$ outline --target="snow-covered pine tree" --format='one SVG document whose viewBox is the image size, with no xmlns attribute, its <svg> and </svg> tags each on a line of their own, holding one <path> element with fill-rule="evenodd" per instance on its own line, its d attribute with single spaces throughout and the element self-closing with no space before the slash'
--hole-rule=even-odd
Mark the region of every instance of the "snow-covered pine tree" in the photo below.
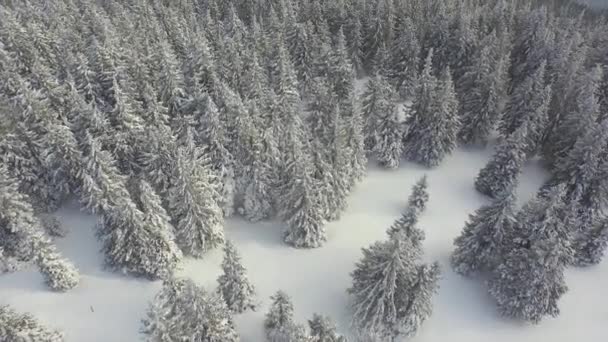
<svg viewBox="0 0 608 342">
<path fill-rule="evenodd" d="M 341 27 L 337 33 L 336 41 L 329 58 L 329 63 L 328 78 L 332 86 L 334 92 L 338 98 L 346 98 L 350 93 L 354 91 L 354 74 L 353 67 L 348 59 L 344 34 Z"/>
<path fill-rule="evenodd" d="M 347 342 L 347 339 L 343 336 L 337 333 L 335 324 L 329 317 L 314 313 L 312 319 L 308 321 L 309 329 L 310 327 L 311 342 Z"/>
<path fill-rule="evenodd" d="M 274 140 L 266 141 L 269 138 L 267 130 L 262 130 L 264 118 L 261 115 L 255 102 L 251 101 L 249 104 L 249 118 L 252 122 L 246 123 L 245 135 L 243 140 L 247 151 L 247 157 L 244 162 L 246 169 L 243 173 L 243 178 L 241 182 L 243 186 L 242 202 L 239 208 L 239 213 L 252 222 L 256 222 L 271 216 L 273 212 L 272 183 L 272 156 L 270 151 L 272 147 L 267 145 L 274 145 Z"/>
<path fill-rule="evenodd" d="M 271 307 L 266 316 L 264 322 L 264 326 L 266 337 L 268 342 L 307 342 L 308 340 L 303 326 L 295 323 L 293 315 L 294 308 L 290 298 L 284 291 L 278 291 L 275 295 L 271 297 L 272 303 Z"/>
<path fill-rule="evenodd" d="M 8 174 L 7 168 L 0 164 L 0 221 L 2 225 L 0 232 L 0 246 L 6 259 L 19 262 L 35 262 L 43 276 L 46 284 L 55 291 L 67 291 L 77 286 L 79 282 L 79 274 L 75 267 L 61 256 L 46 234 L 27 197 L 18 190 L 19 182 Z"/>
<path fill-rule="evenodd" d="M 546 63 L 544 60 L 536 70 L 532 73 L 514 89 L 509 98 L 506 105 L 505 110 L 498 125 L 498 129 L 502 136 L 506 137 L 511 134 L 533 115 L 535 114 L 536 109 L 542 103 L 545 89 L 545 79 Z"/>
<path fill-rule="evenodd" d="M 380 127 L 383 119 L 391 113 L 391 105 L 394 106 L 395 94 L 387 80 L 384 76 L 377 74 L 368 81 L 363 97 L 362 108 L 362 116 L 365 123 L 364 127 L 365 145 L 366 151 L 371 152 L 375 150 L 378 144 Z"/>
<path fill-rule="evenodd" d="M 197 341 L 215 341 L 238 342 L 239 338 L 229 310 L 220 295 L 210 294 L 189 279 L 175 279 L 171 278 L 164 281 L 162 288 L 151 303 L 145 317 L 142 322 L 143 326 L 141 332 L 146 335 L 145 340 L 149 342 L 176 341 L 188 340 Z"/>
<path fill-rule="evenodd" d="M 343 132 L 345 136 L 345 148 L 350 152 L 350 156 L 348 159 L 350 162 L 350 168 L 349 190 L 353 187 L 356 182 L 361 180 L 365 174 L 367 165 L 367 159 L 365 154 L 364 133 L 364 126 L 360 110 L 355 103 L 354 94 L 351 94 L 348 99 L 346 99 L 341 102 L 340 109 L 342 113 Z"/>
<path fill-rule="evenodd" d="M 541 6 L 540 8 L 530 11 L 519 18 L 521 21 L 517 23 L 513 46 L 511 50 L 511 67 L 510 72 L 512 88 L 518 87 L 521 84 L 526 82 L 525 79 L 534 73 L 548 56 L 552 53 L 551 46 L 554 35 L 551 29 L 546 6 Z"/>
<path fill-rule="evenodd" d="M 549 184 L 566 184 L 566 198 L 570 205 L 576 207 L 577 221 L 573 230 L 573 246 L 575 250 L 574 265 L 584 266 L 594 264 L 600 261 L 597 257 L 598 253 L 594 251 L 596 247 L 597 238 L 601 239 L 604 233 L 598 232 L 597 220 L 603 216 L 603 211 L 608 201 L 607 167 L 608 161 L 605 151 L 608 144 L 608 135 L 606 131 L 608 127 L 608 119 L 604 119 L 601 123 L 590 123 L 585 132 L 576 142 L 566 157 L 559 160 L 555 168 L 553 179 Z"/>
<path fill-rule="evenodd" d="M 29 314 L 22 314 L 17 312 L 8 306 L 0 306 L 0 341 L 15 342 L 64 342 L 64 334 L 55 330 L 51 330 L 45 327 L 35 318 Z"/>
<path fill-rule="evenodd" d="M 158 253 L 156 258 L 151 263 L 159 269 L 155 272 L 160 278 L 165 278 L 170 275 L 182 258 L 182 253 L 175 241 L 175 229 L 170 222 L 170 218 L 162 205 L 162 201 L 150 184 L 142 180 L 139 185 L 139 202 L 140 208 L 143 213 L 143 223 L 146 227 L 151 238 L 148 242 L 148 248 L 151 248 Z"/>
<path fill-rule="evenodd" d="M 597 66 L 578 78 L 573 92 L 577 95 L 570 106 L 574 107 L 572 112 L 566 112 L 557 120 L 556 127 L 547 140 L 545 144 L 544 155 L 545 159 L 554 166 L 562 160 L 566 158 L 578 139 L 584 135 L 587 128 L 595 125 L 599 117 L 600 111 L 599 94 L 603 71 L 601 67 Z"/>
<path fill-rule="evenodd" d="M 419 264 L 419 257 L 413 248 L 411 240 L 405 237 L 405 232 L 401 231 L 390 237 L 388 241 L 376 242 L 368 248 L 363 248 L 363 258 L 356 264 L 356 268 L 351 274 L 353 281 L 352 287 L 348 289 L 348 293 L 352 296 L 353 326 L 359 333 L 376 335 L 384 341 L 404 337 L 413 336 L 422 323 L 429 317 L 432 311 L 431 298 L 437 288 L 439 273 L 439 267 L 437 263 L 431 265 Z"/>
<path fill-rule="evenodd" d="M 394 169 L 398 168 L 402 154 L 403 149 L 402 140 L 402 127 L 399 118 L 399 107 L 395 102 L 394 96 L 390 101 L 379 121 L 377 131 L 376 144 L 374 150 L 380 165 L 390 169 Z"/>
<path fill-rule="evenodd" d="M 320 247 L 326 240 L 326 233 L 324 228 L 326 211 L 322 206 L 323 202 L 320 196 L 318 180 L 313 177 L 310 158 L 306 149 L 303 148 L 301 139 L 307 139 L 292 133 L 293 137 L 288 150 L 293 159 L 286 166 L 286 183 L 282 185 L 282 189 L 279 201 L 279 214 L 287 226 L 284 232 L 284 241 L 297 248 L 313 248 Z M 296 117 L 291 120 L 300 121 Z"/>
<path fill-rule="evenodd" d="M 458 104 L 449 68 L 444 70 L 440 79 L 436 84 L 431 72 L 431 54 L 429 54 L 420 82 L 413 106 L 413 111 L 406 121 L 406 133 L 404 150 L 407 158 L 413 161 L 418 162 L 428 167 L 436 166 L 448 155 L 453 151 L 456 146 L 457 133 L 461 124 L 457 115 Z"/>
<path fill-rule="evenodd" d="M 498 195 L 496 199 L 488 205 L 483 206 L 470 216 L 461 234 L 454 241 L 455 249 L 451 257 L 451 263 L 455 271 L 463 275 L 471 275 L 481 271 L 493 271 L 501 262 L 503 255 L 508 252 L 507 243 L 512 236 L 515 225 L 515 216 L 514 212 L 515 198 L 512 188 Z"/>
<path fill-rule="evenodd" d="M 484 39 L 474 63 L 464 74 L 458 82 L 460 107 L 459 111 L 461 124 L 460 130 L 458 134 L 459 141 L 465 144 L 478 144 L 485 145 L 501 115 L 506 86 L 506 58 L 497 56 L 498 45 L 496 36 L 493 32 Z"/>
<path fill-rule="evenodd" d="M 418 219 L 418 215 L 414 207 L 408 206 L 402 214 L 399 219 L 396 220 L 386 232 L 391 239 L 396 237 L 398 233 L 403 235 L 399 236 L 408 240 L 411 244 L 411 252 L 417 260 L 423 255 L 423 251 L 422 247 L 425 236 L 424 231 L 417 227 Z"/>
<path fill-rule="evenodd" d="M 391 54 L 392 60 L 390 73 L 391 79 L 400 96 L 404 98 L 408 98 L 414 96 L 419 70 L 421 46 L 416 35 L 416 29 L 412 20 L 408 17 L 403 20 L 395 34 L 395 38 L 391 47 Z"/>
<path fill-rule="evenodd" d="M 201 158 L 200 153 L 196 147 L 193 151 L 181 146 L 176 153 L 172 181 L 167 193 L 168 211 L 176 231 L 176 242 L 185 254 L 200 258 L 207 251 L 223 243 L 224 239 L 222 212 L 217 202 L 218 195 L 208 166 Z"/>
<path fill-rule="evenodd" d="M 230 310 L 235 313 L 241 313 L 247 310 L 255 310 L 256 306 L 254 302 L 255 291 L 254 287 L 249 281 L 246 274 L 246 270 L 242 264 L 241 258 L 235 246 L 230 240 L 226 240 L 224 248 L 224 258 L 222 264 L 223 273 L 218 279 L 219 288 L 218 289 L 227 305 Z"/>
<path fill-rule="evenodd" d="M 527 124 L 518 129 L 497 146 L 494 154 L 492 158 L 485 167 L 481 169 L 475 180 L 475 188 L 481 193 L 491 197 L 495 197 L 511 188 L 515 186 L 525 160 L 525 141 L 527 134 Z"/>
<path fill-rule="evenodd" d="M 407 206 L 413 208 L 416 216 L 419 216 L 426 208 L 427 203 L 429 199 L 428 188 L 428 184 L 427 175 L 423 175 L 414 185 L 408 198 Z"/>
<path fill-rule="evenodd" d="M 545 196 L 539 196 L 526 204 L 517 216 L 517 221 L 513 236 L 501 263 L 494 271 L 488 283 L 490 293 L 497 301 L 499 312 L 505 316 L 535 323 L 540 322 L 544 316 L 559 316 L 558 300 L 567 290 L 564 278 L 565 267 L 572 261 L 573 251 L 570 244 L 571 239 L 568 229 L 563 222 L 563 200 L 564 190 L 563 186 L 556 186 Z"/>
</svg>

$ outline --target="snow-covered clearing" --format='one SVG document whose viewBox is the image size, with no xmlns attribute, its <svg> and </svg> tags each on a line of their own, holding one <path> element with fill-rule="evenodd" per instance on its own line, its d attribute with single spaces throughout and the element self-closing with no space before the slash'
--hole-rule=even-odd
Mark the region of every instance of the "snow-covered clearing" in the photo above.
<svg viewBox="0 0 608 342">
<path fill-rule="evenodd" d="M 457 341 L 478 342 L 605 341 L 608 334 L 606 327 L 608 320 L 608 261 L 592 268 L 568 270 L 567 279 L 570 290 L 561 301 L 562 315 L 557 319 L 546 319 L 538 326 L 524 325 L 500 318 L 481 281 L 464 278 L 452 272 L 448 264 L 453 238 L 458 235 L 468 215 L 488 200 L 474 191 L 473 178 L 489 157 L 492 149 L 483 151 L 459 149 L 437 169 L 429 170 L 407 163 L 395 172 L 371 167 L 366 178 L 351 196 L 349 208 L 339 221 L 327 224 L 328 242 L 323 248 L 312 250 L 294 250 L 281 242 L 281 226 L 277 223 L 250 224 L 239 219 L 230 219 L 226 224 L 227 237 L 234 240 L 241 253 L 250 278 L 257 288 L 261 307 L 257 312 L 241 315 L 236 318 L 242 342 L 263 342 L 263 318 L 269 303 L 268 297 L 281 288 L 292 296 L 296 311 L 296 319 L 303 323 L 316 312 L 333 316 L 342 332 L 348 333 L 348 297 L 345 292 L 350 283 L 349 273 L 361 255 L 360 248 L 384 237 L 386 230 L 404 208 L 411 185 L 426 172 L 429 177 L 430 202 L 419 223 L 427 235 L 425 250 L 427 260 L 440 260 L 443 273 L 439 294 L 435 298 L 434 314 L 412 341 L 420 342 Z M 103 260 L 94 232 L 95 219 L 80 211 L 76 203 L 61 209 L 59 216 L 70 232 L 68 236 L 57 242 L 65 255 L 80 268 L 83 283 L 76 289 L 64 294 L 53 293 L 44 286 L 41 276 L 34 270 L 0 276 L 0 303 L 7 303 L 22 311 L 29 311 L 51 326 L 65 330 L 68 342 L 130 342 L 140 340 L 139 327 L 149 301 L 160 287 L 160 283 L 136 279 L 103 271 Z M 201 260 L 187 260 L 183 265 L 181 274 L 192 278 L 209 289 L 214 288 L 222 255 L 221 250 L 216 250 Z M 520 204 L 532 196 L 547 175 L 533 162 L 526 166 L 518 191 Z"/>
</svg>

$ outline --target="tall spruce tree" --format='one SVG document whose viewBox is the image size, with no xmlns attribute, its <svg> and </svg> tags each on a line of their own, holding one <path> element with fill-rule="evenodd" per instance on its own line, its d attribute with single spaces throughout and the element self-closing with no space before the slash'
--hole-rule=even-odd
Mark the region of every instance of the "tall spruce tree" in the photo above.
<svg viewBox="0 0 608 342">
<path fill-rule="evenodd" d="M 454 240 L 455 249 L 451 257 L 451 263 L 456 272 L 465 275 L 471 275 L 483 271 L 492 271 L 501 263 L 503 255 L 508 252 L 509 238 L 513 236 L 512 231 L 515 227 L 515 216 L 514 211 L 515 199 L 512 188 L 499 195 L 491 204 L 483 206 L 470 216 L 460 236 Z"/>
<path fill-rule="evenodd" d="M 419 264 L 419 256 L 415 253 L 410 240 L 404 237 L 404 232 L 399 232 L 391 237 L 388 241 L 377 242 L 368 248 L 363 248 L 363 257 L 351 274 L 353 281 L 352 287 L 347 290 L 352 297 L 353 325 L 356 330 L 363 333 L 370 333 L 378 336 L 384 340 L 392 340 L 402 336 L 406 337 L 414 335 L 422 323 L 430 316 L 432 309 L 431 297 L 436 290 L 439 273 L 439 267 L 437 263 L 431 265 Z"/>
<path fill-rule="evenodd" d="M 427 175 L 423 175 L 414 185 L 409 196 L 407 205 L 412 208 L 415 212 L 416 216 L 419 216 L 426 209 L 427 203 L 429 199 L 428 188 L 428 184 Z"/>
<path fill-rule="evenodd" d="M 441 79 L 437 81 L 431 74 L 431 53 L 429 53 L 420 81 L 412 109 L 413 111 L 406 121 L 406 131 L 404 148 L 406 157 L 411 160 L 429 167 L 437 166 L 445 157 L 451 153 L 456 146 L 456 137 L 460 124 L 457 112 L 458 104 L 449 68 L 443 71 Z"/>
<path fill-rule="evenodd" d="M 497 146 L 494 154 L 491 159 L 485 167 L 481 169 L 475 180 L 475 188 L 481 193 L 491 197 L 495 197 L 502 193 L 507 192 L 508 189 L 514 187 L 521 172 L 525 160 L 525 141 L 527 134 L 527 125 L 524 125 Z"/>
<path fill-rule="evenodd" d="M 23 314 L 19 313 L 8 306 L 0 306 L 0 340 L 5 341 L 26 342 L 24 341 L 39 342 L 64 342 L 64 334 L 55 330 L 51 330 L 43 326 L 36 318 L 29 314 Z"/>
<path fill-rule="evenodd" d="M 67 291 L 77 286 L 79 282 L 79 274 L 75 267 L 61 256 L 45 232 L 38 217 L 36 216 L 27 196 L 18 191 L 19 182 L 8 174 L 8 172 L 4 166 L 0 166 L 0 220 L 1 224 L 0 235 L 0 247 L 4 253 L 3 257 L 22 262 L 35 262 L 42 274 L 46 284 L 55 291 Z"/>
<path fill-rule="evenodd" d="M 275 295 L 271 297 L 272 303 L 270 309 L 266 315 L 264 322 L 264 326 L 267 342 L 306 342 L 308 338 L 303 327 L 296 323 L 295 323 L 293 315 L 294 308 L 290 298 L 287 294 L 282 291 L 278 291 Z"/>
<path fill-rule="evenodd" d="M 500 313 L 505 316 L 535 323 L 540 322 L 544 316 L 559 316 L 558 300 L 567 290 L 564 278 L 564 271 L 567 264 L 571 262 L 573 251 L 570 244 L 571 238 L 562 216 L 564 190 L 563 186 L 556 186 L 545 196 L 540 196 L 527 203 L 518 215 L 515 233 L 505 255 L 488 282 L 490 294 L 496 299 Z"/>
<path fill-rule="evenodd" d="M 336 331 L 335 323 L 333 323 L 329 317 L 320 315 L 318 314 L 314 314 L 311 320 L 308 321 L 309 328 L 310 328 L 311 342 L 347 342 L 346 338 L 338 334 Z"/>
<path fill-rule="evenodd" d="M 413 22 L 410 18 L 405 18 L 399 27 L 395 34 L 395 38 L 391 47 L 391 65 L 390 76 L 393 83 L 401 97 L 408 98 L 414 95 L 418 76 L 420 60 L 420 55 L 421 47 L 416 32 L 416 28 Z"/>
<path fill-rule="evenodd" d="M 374 151 L 378 144 L 382 120 L 387 116 L 392 115 L 391 111 L 394 105 L 395 98 L 395 94 L 387 80 L 384 76 L 378 74 L 369 80 L 367 84 L 365 93 L 363 95 L 362 110 L 362 114 L 364 122 L 365 147 L 368 153 Z"/>
<path fill-rule="evenodd" d="M 255 310 L 256 306 L 254 302 L 255 289 L 248 279 L 245 273 L 246 271 L 241 261 L 241 258 L 233 243 L 229 240 L 226 240 L 224 248 L 224 258 L 222 264 L 223 273 L 218 279 L 219 286 L 218 290 L 230 310 L 235 313 L 241 313 L 247 310 Z"/>
<path fill-rule="evenodd" d="M 380 122 L 377 129 L 375 152 L 379 162 L 383 166 L 390 169 L 394 169 L 398 167 L 402 156 L 403 145 L 402 144 L 402 127 L 399 118 L 399 106 L 393 101 L 391 101 L 380 119 Z"/>
<path fill-rule="evenodd" d="M 230 312 L 220 295 L 210 294 L 189 279 L 175 279 L 171 278 L 163 281 L 163 287 L 151 303 L 143 322 L 142 332 L 147 342 L 188 340 L 201 341 L 220 341 L 235 342 L 239 340 Z"/>
<path fill-rule="evenodd" d="M 212 177 L 211 172 L 195 147 L 194 151 L 181 146 L 176 153 L 171 185 L 167 192 L 168 211 L 176 231 L 176 241 L 184 253 L 196 257 L 200 257 L 207 251 L 219 245 L 224 241 L 222 212 L 217 202 L 218 196 Z"/>
<path fill-rule="evenodd" d="M 459 141 L 465 144 L 486 144 L 501 114 L 506 84 L 506 58 L 500 58 L 497 54 L 498 47 L 495 34 L 487 36 L 486 43 L 481 48 L 474 63 L 464 74 L 458 82 L 460 106 L 459 110 L 461 125 L 458 135 Z"/>
</svg>

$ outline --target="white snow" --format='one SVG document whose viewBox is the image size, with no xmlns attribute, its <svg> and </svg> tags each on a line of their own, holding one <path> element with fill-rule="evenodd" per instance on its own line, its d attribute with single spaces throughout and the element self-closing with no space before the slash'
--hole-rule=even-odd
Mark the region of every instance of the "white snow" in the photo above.
<svg viewBox="0 0 608 342">
<path fill-rule="evenodd" d="M 546 319 L 538 326 L 523 325 L 500 317 L 481 280 L 467 279 L 453 273 L 448 264 L 453 239 L 459 234 L 468 215 L 488 200 L 474 191 L 473 182 L 475 175 L 490 157 L 491 150 L 458 150 L 437 169 L 429 170 L 405 162 L 397 171 L 382 170 L 371 166 L 367 177 L 350 197 L 349 207 L 340 220 L 327 225 L 328 241 L 323 248 L 311 250 L 296 250 L 282 244 L 280 223 L 251 224 L 239 219 L 230 219 L 226 224 L 227 236 L 234 240 L 242 256 L 250 278 L 257 289 L 261 306 L 258 311 L 237 316 L 236 321 L 243 342 L 263 342 L 263 320 L 269 304 L 269 297 L 280 288 L 292 296 L 298 321 L 305 324 L 315 311 L 336 319 L 341 332 L 348 333 L 348 297 L 345 291 L 350 285 L 349 273 L 361 255 L 360 248 L 385 237 L 385 231 L 403 210 L 412 185 L 426 172 L 429 177 L 430 203 L 419 224 L 428 236 L 425 245 L 426 259 L 441 261 L 443 275 L 433 314 L 412 342 L 464 341 L 473 342 L 606 341 L 608 317 L 608 261 L 592 268 L 568 270 L 567 279 L 570 290 L 559 303 L 563 313 L 558 319 Z M 99 244 L 94 235 L 95 218 L 79 211 L 77 204 L 72 204 L 59 211 L 59 217 L 69 230 L 68 237 L 58 240 L 59 248 L 81 269 L 82 281 L 78 288 L 65 294 L 53 293 L 44 286 L 41 276 L 33 269 L 0 276 L 0 304 L 9 303 L 19 310 L 31 312 L 47 324 L 65 331 L 68 342 L 131 342 L 140 340 L 139 327 L 148 303 L 160 287 L 160 283 L 136 279 L 105 271 Z M 215 287 L 223 251 L 217 249 L 201 260 L 186 260 L 180 273 L 211 289 Z M 518 191 L 520 203 L 530 198 L 547 177 L 535 161 L 526 166 Z"/>
</svg>

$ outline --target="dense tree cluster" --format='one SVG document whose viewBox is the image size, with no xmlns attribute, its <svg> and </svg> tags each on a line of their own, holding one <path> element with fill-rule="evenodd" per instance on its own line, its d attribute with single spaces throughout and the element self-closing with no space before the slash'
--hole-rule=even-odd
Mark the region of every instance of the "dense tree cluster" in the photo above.
<svg viewBox="0 0 608 342">
<path fill-rule="evenodd" d="M 219 295 L 209 295 L 188 282 L 168 280 L 183 256 L 199 258 L 225 243 L 224 218 L 237 214 L 253 222 L 278 217 L 284 225 L 283 242 L 297 248 L 317 248 L 327 241 L 326 222 L 338 219 L 347 206 L 347 197 L 366 172 L 367 157 L 392 170 L 405 160 L 436 168 L 459 144 L 484 145 L 498 137 L 494 154 L 475 180 L 475 188 L 494 199 L 469 218 L 451 261 L 459 273 L 491 272 L 490 289 L 503 314 L 535 322 L 544 316 L 558 314 L 557 301 L 566 290 L 562 270 L 569 265 L 587 266 L 599 263 L 608 247 L 608 76 L 608 26 L 604 15 L 567 0 L 482 1 L 438 0 L 142 0 L 33 0 L 1 2 L 0 16 L 0 271 L 11 271 L 26 263 L 36 263 L 51 288 L 64 291 L 78 285 L 78 271 L 60 256 L 49 237 L 63 234 L 49 215 L 72 196 L 99 218 L 98 233 L 107 266 L 117 271 L 167 282 L 146 327 L 152 341 L 182 334 L 179 317 L 172 317 L 175 330 L 167 333 L 162 310 L 197 297 L 197 307 L 179 308 L 208 327 L 201 339 L 236 340 L 229 314 L 253 308 L 253 289 L 232 243 L 226 243 Z M 354 323 L 357 328 L 380 339 L 413 334 L 431 310 L 430 298 L 437 285 L 438 267 L 420 263 L 424 233 L 415 226 L 428 200 L 425 178 L 416 185 L 403 214 L 389 230 L 389 238 L 368 248 L 353 274 Z M 290 304 L 286 295 L 278 293 L 266 323 L 270 340 L 339 340 L 324 317 L 313 318 L 310 335 L 290 318 Z M 513 193 L 523 167 L 533 157 L 542 159 L 552 176 L 539 195 L 516 214 Z M 386 280 L 393 287 L 369 287 Z"/>
<path fill-rule="evenodd" d="M 440 272 L 438 263 L 425 264 L 420 261 L 423 255 L 422 243 L 425 237 L 424 232 L 417 227 L 418 216 L 424 211 L 428 196 L 426 192 L 427 180 L 425 175 L 414 187 L 403 215 L 388 230 L 388 240 L 376 242 L 368 248 L 363 248 L 363 256 L 352 273 L 353 283 L 348 292 L 352 297 L 353 327 L 363 340 L 376 341 L 392 341 L 398 338 L 413 336 L 422 324 L 432 313 L 432 296 L 437 291 Z"/>
<path fill-rule="evenodd" d="M 234 325 L 230 311 L 220 295 L 210 294 L 190 280 L 170 278 L 164 281 L 162 288 L 151 303 L 143 323 L 142 333 L 146 335 L 146 341 L 152 342 L 190 340 L 195 341 L 219 341 L 238 342 L 239 338 Z"/>
<path fill-rule="evenodd" d="M 25 342 L 63 342 L 64 340 L 63 334 L 57 331 L 51 330 L 45 327 L 32 316 L 28 314 L 22 314 L 17 312 L 8 306 L 0 306 L 0 340 L 4 341 Z"/>
</svg>

